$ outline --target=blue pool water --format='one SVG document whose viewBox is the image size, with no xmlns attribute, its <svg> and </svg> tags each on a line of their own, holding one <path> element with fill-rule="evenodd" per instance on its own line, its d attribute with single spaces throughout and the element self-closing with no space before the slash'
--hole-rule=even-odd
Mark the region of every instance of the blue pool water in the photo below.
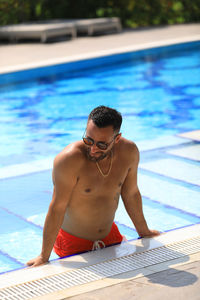
<svg viewBox="0 0 200 300">
<path fill-rule="evenodd" d="M 89 112 L 95 107 L 101 104 L 113 107 L 120 111 L 123 116 L 122 135 L 136 142 L 140 150 L 141 156 L 138 178 L 139 186 L 143 197 L 144 213 L 150 227 L 165 231 L 195 224 L 200 222 L 200 170 L 199 165 L 200 157 L 190 155 L 195 151 L 200 153 L 200 142 L 180 137 L 178 134 L 199 129 L 200 115 L 200 42 L 171 46 L 100 58 L 10 74 L 1 75 L 0 94 L 0 123 L 1 133 L 0 156 L 0 223 L 0 273 L 22 267 L 26 261 L 40 253 L 42 234 L 42 228 L 52 193 L 51 166 L 42 168 L 38 172 L 34 172 L 30 167 L 32 163 L 46 159 L 50 161 L 66 145 L 81 138 L 85 128 Z M 116 217 L 116 221 L 122 233 L 129 239 L 138 238 L 137 234 L 120 201 Z M 29 171 L 19 176 L 4 176 L 10 169 L 23 170 L 25 165 Z M 51 258 L 57 258 L 54 253 Z"/>
</svg>

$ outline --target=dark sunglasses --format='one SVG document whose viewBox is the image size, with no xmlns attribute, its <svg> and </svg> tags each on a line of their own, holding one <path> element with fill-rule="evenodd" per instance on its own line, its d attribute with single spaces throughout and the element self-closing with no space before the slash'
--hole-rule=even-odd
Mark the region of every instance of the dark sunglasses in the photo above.
<svg viewBox="0 0 200 300">
<path fill-rule="evenodd" d="M 90 147 L 94 145 L 95 143 L 97 147 L 102 150 L 107 150 L 107 149 L 112 142 L 114 141 L 118 134 L 116 135 L 115 135 L 113 139 L 108 143 L 99 141 L 97 142 L 95 142 L 92 138 L 88 137 L 84 137 L 82 138 L 84 143 L 88 146 Z"/>
</svg>

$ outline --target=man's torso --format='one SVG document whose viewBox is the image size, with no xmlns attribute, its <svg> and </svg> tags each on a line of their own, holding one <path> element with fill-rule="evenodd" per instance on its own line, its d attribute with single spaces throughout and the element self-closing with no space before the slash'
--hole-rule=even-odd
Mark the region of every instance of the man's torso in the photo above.
<svg viewBox="0 0 200 300">
<path fill-rule="evenodd" d="M 117 145 L 113 152 L 113 161 L 109 176 L 105 177 L 101 174 L 95 162 L 88 160 L 83 156 L 80 169 L 77 174 L 77 180 L 70 196 L 70 200 L 67 207 L 62 227 L 63 230 L 75 236 L 91 240 L 96 240 L 104 238 L 109 234 L 114 218 L 116 210 L 117 209 L 122 186 L 128 172 L 130 165 L 130 161 L 124 151 L 123 145 Z"/>
</svg>

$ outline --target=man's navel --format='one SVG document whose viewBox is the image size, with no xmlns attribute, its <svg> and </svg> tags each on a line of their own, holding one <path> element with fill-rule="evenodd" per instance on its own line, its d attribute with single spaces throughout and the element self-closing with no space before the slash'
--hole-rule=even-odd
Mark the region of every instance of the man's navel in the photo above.
<svg viewBox="0 0 200 300">
<path fill-rule="evenodd" d="M 88 188 L 86 189 L 85 190 L 86 194 L 87 193 L 91 192 L 91 190 L 92 189 Z"/>
</svg>

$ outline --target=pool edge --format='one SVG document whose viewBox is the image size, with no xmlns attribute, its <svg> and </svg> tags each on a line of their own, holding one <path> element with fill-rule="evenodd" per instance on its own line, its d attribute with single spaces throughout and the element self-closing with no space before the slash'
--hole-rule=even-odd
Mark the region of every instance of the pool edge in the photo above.
<svg viewBox="0 0 200 300">
<path fill-rule="evenodd" d="M 94 58 L 99 58 L 105 56 L 120 54 L 124 54 L 129 52 L 133 52 L 152 48 L 168 46 L 178 44 L 191 42 L 200 41 L 200 34 L 196 34 L 189 37 L 173 38 L 165 40 L 150 42 L 145 43 L 136 45 L 110 49 L 108 50 L 104 50 L 92 52 L 86 54 L 76 55 L 72 55 L 67 57 L 63 57 L 58 59 L 49 59 L 44 61 L 40 61 L 36 63 L 23 64 L 1 68 L 0 73 L 0 75 L 3 75 L 9 73 L 28 70 L 28 69 L 32 69 L 51 66 L 59 64 L 63 64 L 72 62 L 81 61 Z"/>
<path fill-rule="evenodd" d="M 183 241 L 189 238 L 200 237 L 200 224 L 199 224 L 168 232 L 154 238 L 142 239 L 123 243 L 119 245 L 93 252 L 85 253 L 81 255 L 78 255 L 67 258 L 51 261 L 50 263 L 37 268 L 28 268 L 7 273 L 0 275 L 1 280 L 0 289 L 22 284 L 23 283 L 33 281 L 50 276 L 59 274 L 63 272 L 75 270 L 79 271 L 79 268 L 96 264 L 106 261 L 118 258 L 122 258 L 133 253 L 143 253 L 147 251 Z M 152 266 L 141 268 L 138 272 L 132 271 L 127 279 L 125 275 L 123 275 L 119 278 L 109 277 L 96 281 L 74 287 L 42 296 L 37 299 L 63 299 L 66 297 L 77 295 L 100 288 L 123 282 L 123 281 L 146 276 L 147 275 L 156 273 L 170 268 L 172 266 L 178 266 L 200 260 L 200 251 L 197 253 L 185 256 L 183 260 L 179 258 L 170 260 L 167 263 L 163 262 Z M 69 266 L 66 265 L 67 262 Z"/>
</svg>

